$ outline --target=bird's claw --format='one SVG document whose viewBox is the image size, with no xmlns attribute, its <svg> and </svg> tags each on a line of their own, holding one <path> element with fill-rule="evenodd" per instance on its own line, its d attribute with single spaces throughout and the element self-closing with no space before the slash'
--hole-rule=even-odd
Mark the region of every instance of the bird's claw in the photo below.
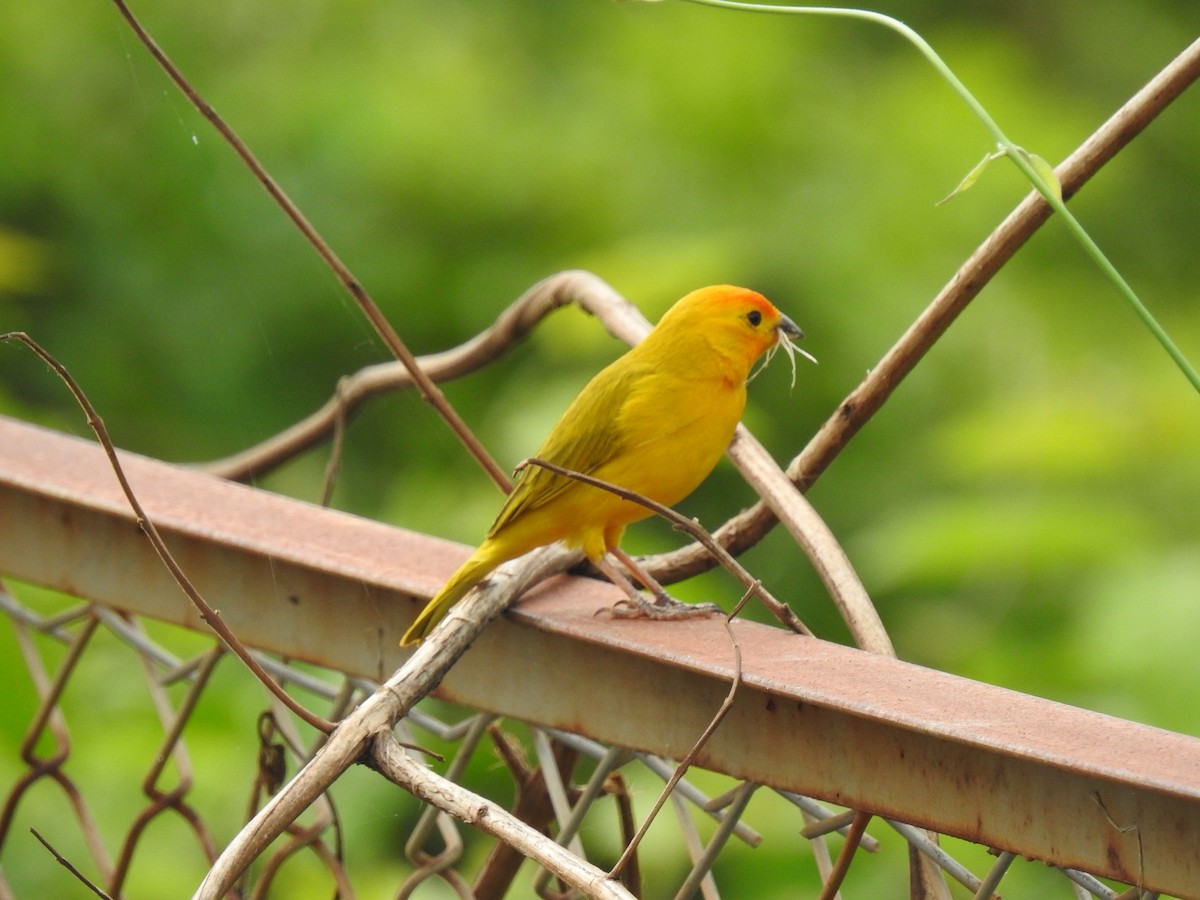
<svg viewBox="0 0 1200 900">
<path fill-rule="evenodd" d="M 662 621 L 673 621 L 704 616 L 725 615 L 725 611 L 718 604 L 708 603 L 685 603 L 668 597 L 666 602 L 649 600 L 642 598 L 638 600 L 631 599 L 621 600 L 612 606 L 599 611 L 608 613 L 611 617 L 624 619 L 645 618 Z"/>
</svg>

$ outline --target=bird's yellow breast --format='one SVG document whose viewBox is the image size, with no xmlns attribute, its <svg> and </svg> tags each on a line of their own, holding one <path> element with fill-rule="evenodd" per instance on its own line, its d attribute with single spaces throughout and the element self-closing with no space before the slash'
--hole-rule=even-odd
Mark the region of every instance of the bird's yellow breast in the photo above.
<svg viewBox="0 0 1200 900">
<path fill-rule="evenodd" d="M 622 435 L 620 449 L 586 473 L 671 507 L 687 496 L 711 473 L 730 441 L 745 405 L 745 385 L 659 377 L 631 387 L 615 413 L 614 429 Z M 654 514 L 648 508 L 604 490 L 575 481 L 563 483 L 555 476 L 557 487 L 551 500 L 542 504 L 531 503 L 506 520 L 490 536 L 512 546 L 532 548 L 558 539 L 581 548 L 594 560 L 619 541 L 625 526 Z"/>
<path fill-rule="evenodd" d="M 744 383 L 732 384 L 720 378 L 700 379 L 693 377 L 654 378 L 645 388 L 633 390 L 622 406 L 617 427 L 628 437 L 624 451 L 597 469 L 596 476 L 647 496 L 666 505 L 673 505 L 691 493 L 708 475 L 726 449 L 744 409 L 746 394 Z"/>
</svg>

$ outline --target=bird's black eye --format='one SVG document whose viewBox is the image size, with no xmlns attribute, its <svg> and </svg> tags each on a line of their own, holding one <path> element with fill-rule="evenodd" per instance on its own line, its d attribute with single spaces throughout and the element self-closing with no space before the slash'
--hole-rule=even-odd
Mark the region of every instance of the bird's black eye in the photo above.
<svg viewBox="0 0 1200 900">
<path fill-rule="evenodd" d="M 747 315 L 747 319 L 752 326 L 756 327 L 760 325 L 762 321 L 762 313 L 757 310 L 752 310 Z"/>
</svg>

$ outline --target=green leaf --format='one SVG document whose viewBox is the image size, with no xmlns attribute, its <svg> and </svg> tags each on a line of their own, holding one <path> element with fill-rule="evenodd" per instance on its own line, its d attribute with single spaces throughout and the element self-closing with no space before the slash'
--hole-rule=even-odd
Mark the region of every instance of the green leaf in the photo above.
<svg viewBox="0 0 1200 900">
<path fill-rule="evenodd" d="M 1059 200 L 1063 201 L 1063 193 L 1062 186 L 1053 166 L 1044 159 L 1038 155 L 1022 151 L 1024 156 L 1038 175 L 1053 192 Z"/>
<path fill-rule="evenodd" d="M 1002 150 L 989 153 L 975 166 L 971 169 L 950 194 L 938 201 L 935 205 L 940 206 L 948 202 L 956 196 L 972 187 L 990 163 L 1004 154 Z"/>
</svg>

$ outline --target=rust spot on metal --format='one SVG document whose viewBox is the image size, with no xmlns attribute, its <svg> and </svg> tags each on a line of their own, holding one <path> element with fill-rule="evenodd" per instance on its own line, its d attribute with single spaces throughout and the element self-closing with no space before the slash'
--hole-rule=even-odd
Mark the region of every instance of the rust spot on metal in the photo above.
<svg viewBox="0 0 1200 900">
<path fill-rule="evenodd" d="M 1121 864 L 1120 851 L 1109 841 L 1105 848 L 1105 852 L 1110 868 L 1115 869 L 1119 869 Z"/>
</svg>

